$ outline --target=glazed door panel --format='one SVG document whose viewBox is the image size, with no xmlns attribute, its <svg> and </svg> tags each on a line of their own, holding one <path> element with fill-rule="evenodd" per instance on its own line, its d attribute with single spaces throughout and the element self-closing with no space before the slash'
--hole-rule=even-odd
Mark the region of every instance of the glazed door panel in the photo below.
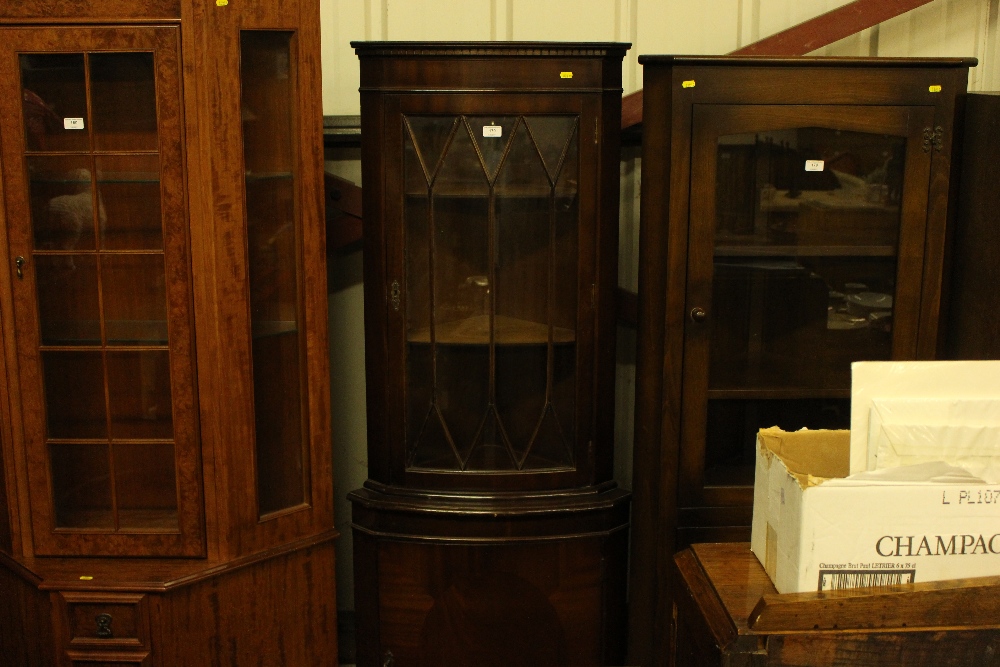
<svg viewBox="0 0 1000 667">
<path fill-rule="evenodd" d="M 682 506 L 744 505 L 752 498 L 756 431 L 776 424 L 788 430 L 803 428 L 848 428 L 850 416 L 851 361 L 915 358 L 931 152 L 925 149 L 924 128 L 932 126 L 932 107 L 779 106 L 696 105 L 693 124 L 690 226 L 687 279 L 680 498 Z"/>
<path fill-rule="evenodd" d="M 205 549 L 195 401 L 187 230 L 182 165 L 178 31 L 170 28 L 76 29 L 3 29 L 0 49 L 1 125 L 4 164 L 21 166 L 4 171 L 7 218 L 7 253 L 15 315 L 24 439 L 37 555 L 201 555 Z"/>
<path fill-rule="evenodd" d="M 388 220 L 400 219 L 402 229 L 390 231 L 386 258 L 393 274 L 386 300 L 392 354 L 405 371 L 394 390 L 403 418 L 394 427 L 403 446 L 395 455 L 395 466 L 426 480 L 465 477 L 464 485 L 496 484 L 495 473 L 535 487 L 592 473 L 586 443 L 590 437 L 591 369 L 579 361 L 590 358 L 594 312 L 591 291 L 595 278 L 593 237 L 580 231 L 593 228 L 593 175 L 595 116 L 587 102 L 577 95 L 548 100 L 535 113 L 525 113 L 523 104 L 469 97 L 461 101 L 426 96 L 395 99 L 385 132 L 405 148 L 386 169 L 401 179 L 402 200 L 389 203 Z"/>
</svg>

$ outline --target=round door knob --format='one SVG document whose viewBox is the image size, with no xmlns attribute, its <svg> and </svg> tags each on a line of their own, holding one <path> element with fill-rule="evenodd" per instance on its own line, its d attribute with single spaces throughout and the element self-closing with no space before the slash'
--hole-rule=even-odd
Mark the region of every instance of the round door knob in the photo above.
<svg viewBox="0 0 1000 667">
<path fill-rule="evenodd" d="M 707 318 L 707 313 L 704 309 L 699 307 L 694 307 L 690 312 L 690 317 L 692 321 L 696 323 L 700 323 L 704 322 Z"/>
</svg>

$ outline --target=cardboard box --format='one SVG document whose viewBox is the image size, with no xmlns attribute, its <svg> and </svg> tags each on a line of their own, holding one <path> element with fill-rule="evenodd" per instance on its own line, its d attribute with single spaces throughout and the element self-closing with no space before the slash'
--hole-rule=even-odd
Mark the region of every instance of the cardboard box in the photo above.
<svg viewBox="0 0 1000 667">
<path fill-rule="evenodd" d="M 758 443 L 751 547 L 781 593 L 996 575 L 1000 574 L 1000 361 L 938 361 L 930 362 L 859 362 L 852 364 L 851 431 L 801 431 L 789 433 L 776 428 L 761 430 Z"/>
</svg>

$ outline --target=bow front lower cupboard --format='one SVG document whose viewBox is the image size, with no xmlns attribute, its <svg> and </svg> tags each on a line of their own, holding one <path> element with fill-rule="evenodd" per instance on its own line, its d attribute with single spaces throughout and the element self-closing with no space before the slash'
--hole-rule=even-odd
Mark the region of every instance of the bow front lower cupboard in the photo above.
<svg viewBox="0 0 1000 667">
<path fill-rule="evenodd" d="M 615 311 L 621 71 L 626 44 L 462 43 L 354 43 L 361 62 L 365 293 L 369 480 L 352 494 L 358 665 L 545 664 L 622 664 L 629 495 L 612 481 Z"/>
<path fill-rule="evenodd" d="M 668 655 L 671 594 L 668 577 L 655 575 L 677 550 L 696 542 L 749 540 L 757 430 L 776 425 L 788 430 L 850 427 L 851 361 L 933 359 L 940 353 L 945 325 L 946 285 L 955 127 L 973 59 L 854 59 L 643 56 L 644 108 L 634 486 L 636 490 L 630 609 L 632 659 L 650 665 Z"/>
<path fill-rule="evenodd" d="M 10 665 L 81 665 L 336 664 L 333 531 L 323 228 L 318 0 L 217 2 L 204 0 L 95 0 L 83 15 L 61 1 L 6 3 L 0 11 L 0 327 L 2 338 L 0 401 L 0 656 Z"/>
</svg>

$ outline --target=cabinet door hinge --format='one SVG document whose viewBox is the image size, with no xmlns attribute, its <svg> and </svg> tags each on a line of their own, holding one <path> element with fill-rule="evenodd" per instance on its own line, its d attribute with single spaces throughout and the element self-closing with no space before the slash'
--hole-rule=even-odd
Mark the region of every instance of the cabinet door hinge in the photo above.
<svg viewBox="0 0 1000 667">
<path fill-rule="evenodd" d="M 944 131 L 942 126 L 937 126 L 933 128 L 928 127 L 923 129 L 923 136 L 922 149 L 925 153 L 929 153 L 933 149 L 939 151 L 943 149 L 943 135 Z"/>
</svg>

